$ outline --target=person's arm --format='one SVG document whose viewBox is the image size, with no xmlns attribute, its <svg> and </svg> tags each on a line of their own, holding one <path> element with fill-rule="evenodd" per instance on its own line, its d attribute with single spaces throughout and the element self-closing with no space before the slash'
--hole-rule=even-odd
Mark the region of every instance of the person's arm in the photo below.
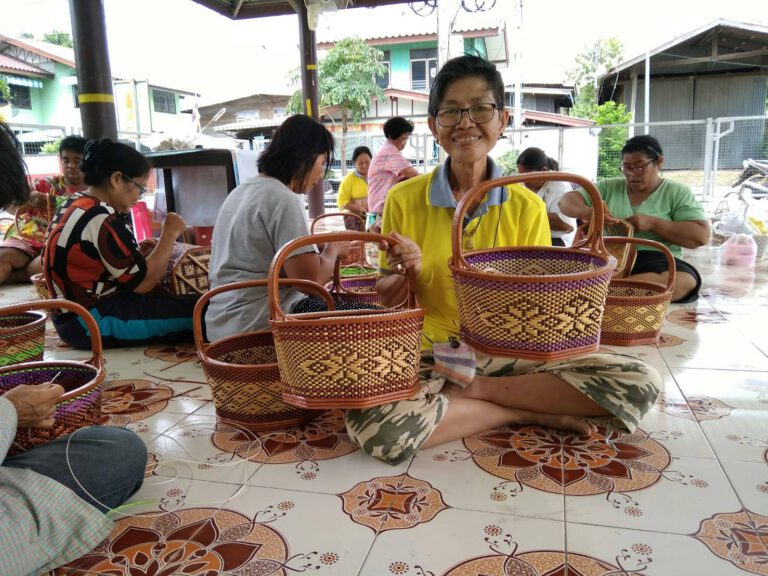
<svg viewBox="0 0 768 576">
<path fill-rule="evenodd" d="M 288 278 L 310 280 L 324 286 L 331 279 L 336 259 L 345 256 L 349 251 L 349 242 L 336 242 L 327 244 L 321 253 L 307 252 L 293 256 L 286 260 L 283 267 L 285 274 Z"/>
<path fill-rule="evenodd" d="M 177 237 L 183 233 L 185 229 L 185 221 L 177 214 L 172 212 L 167 214 L 162 229 L 160 237 L 151 253 L 146 259 L 146 272 L 143 279 L 132 291 L 141 294 L 151 292 L 166 273 L 172 250 Z"/>
<path fill-rule="evenodd" d="M 652 232 L 668 242 L 690 249 L 698 248 L 708 243 L 710 238 L 710 227 L 708 222 L 703 220 L 679 221 L 672 221 L 645 214 L 637 214 L 626 219 L 634 226 L 635 231 L 648 231 Z"/>
<path fill-rule="evenodd" d="M 397 174 L 397 178 L 398 182 L 418 176 L 419 174 L 418 172 L 413 166 L 409 165 Z"/>
<path fill-rule="evenodd" d="M 417 277 L 420 275 L 422 267 L 421 258 L 421 249 L 414 241 L 393 231 L 390 235 L 395 239 L 402 242 L 398 244 L 379 247 L 385 250 L 390 271 L 377 281 L 376 290 L 385 306 L 390 307 L 400 304 L 405 300 L 408 294 L 408 284 L 405 272 L 412 269 Z"/>
<path fill-rule="evenodd" d="M 352 199 L 342 208 L 348 211 L 363 214 L 367 213 L 367 198 L 358 198 L 356 199 Z"/>
<path fill-rule="evenodd" d="M 562 220 L 558 214 L 550 211 L 547 215 L 551 231 L 556 231 L 571 232 L 573 229 L 573 227 Z"/>
<path fill-rule="evenodd" d="M 564 194 L 560 200 L 558 205 L 563 214 L 580 220 L 587 221 L 591 220 L 592 216 L 592 207 L 587 205 L 587 203 L 578 191 L 571 191 Z"/>
</svg>

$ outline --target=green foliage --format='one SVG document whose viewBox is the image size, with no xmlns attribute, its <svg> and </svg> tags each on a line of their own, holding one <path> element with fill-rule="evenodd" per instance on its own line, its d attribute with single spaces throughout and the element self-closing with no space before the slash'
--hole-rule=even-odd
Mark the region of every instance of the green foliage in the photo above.
<svg viewBox="0 0 768 576">
<path fill-rule="evenodd" d="M 495 159 L 496 164 L 502 169 L 502 176 L 508 176 L 517 174 L 517 167 L 516 160 L 519 155 L 519 151 L 515 150 L 512 150 L 507 152 Z"/>
<path fill-rule="evenodd" d="M 606 178 L 622 175 L 618 167 L 621 161 L 620 151 L 628 136 L 628 129 L 623 127 L 602 128 L 599 138 L 598 151 L 598 178 Z M 631 113 L 627 111 L 624 104 L 619 104 L 609 101 L 596 108 L 595 122 L 599 125 L 624 124 L 631 122 Z"/>
<path fill-rule="evenodd" d="M 10 88 L 4 75 L 0 75 L 0 103 L 6 103 L 10 101 Z"/>
<path fill-rule="evenodd" d="M 74 47 L 72 39 L 69 33 L 57 30 L 53 30 L 43 35 L 43 41 L 54 44 L 70 48 Z"/>
<path fill-rule="evenodd" d="M 34 35 L 31 33 L 27 32 L 23 32 L 20 36 L 21 39 L 34 39 Z"/>
<path fill-rule="evenodd" d="M 371 97 L 383 98 L 383 91 L 376 83 L 376 77 L 384 74 L 386 70 L 383 60 L 383 52 L 374 47 L 369 46 L 360 38 L 345 38 L 336 44 L 319 64 L 320 97 L 323 107 L 340 106 L 345 130 L 347 117 L 357 123 L 368 108 Z"/>
<path fill-rule="evenodd" d="M 41 153 L 46 154 L 59 154 L 59 148 L 61 141 L 61 139 L 43 144 L 41 148 Z"/>
<path fill-rule="evenodd" d="M 584 51 L 576 56 L 574 68 L 568 72 L 568 79 L 574 83 L 576 90 L 576 96 L 572 114 L 580 118 L 596 119 L 598 112 L 598 81 L 602 75 L 621 61 L 623 54 L 623 47 L 620 41 L 615 38 L 597 40 L 592 44 L 585 47 Z"/>
<path fill-rule="evenodd" d="M 286 111 L 289 115 L 300 114 L 305 114 L 306 112 L 304 103 L 303 98 L 303 93 L 301 89 L 297 89 L 291 96 L 288 102 L 286 107 Z"/>
</svg>

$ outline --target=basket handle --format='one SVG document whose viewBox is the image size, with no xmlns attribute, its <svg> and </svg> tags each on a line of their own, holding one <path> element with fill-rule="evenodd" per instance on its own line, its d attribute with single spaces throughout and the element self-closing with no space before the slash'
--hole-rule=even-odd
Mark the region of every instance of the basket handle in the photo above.
<svg viewBox="0 0 768 576">
<path fill-rule="evenodd" d="M 581 176 L 569 173 L 548 171 L 546 172 L 535 172 L 487 180 L 476 185 L 466 192 L 457 205 L 454 215 L 452 227 L 452 266 L 459 268 L 468 268 L 462 249 L 462 243 L 463 221 L 470 207 L 476 207 L 477 202 L 482 199 L 486 192 L 492 188 L 533 181 L 562 181 L 578 184 L 586 190 L 593 205 L 593 216 L 590 222 L 585 242 L 580 248 L 586 247 L 603 257 L 608 257 L 603 240 L 602 232 L 604 217 L 602 198 L 592 182 Z"/>
<path fill-rule="evenodd" d="M 275 255 L 270 265 L 268 277 L 269 281 L 269 293 L 270 319 L 284 321 L 286 317 L 279 304 L 278 293 L 278 275 L 289 255 L 298 248 L 308 245 L 350 241 L 373 242 L 377 243 L 385 242 L 392 247 L 403 242 L 390 236 L 375 233 L 346 231 L 316 235 L 303 236 L 295 239 L 282 247 Z M 416 298 L 416 291 L 417 279 L 413 271 L 408 270 L 406 275 L 408 282 L 408 291 L 407 306 L 414 309 L 417 305 Z"/>
<path fill-rule="evenodd" d="M 366 221 L 361 215 L 354 212 L 328 212 L 330 213 L 325 213 L 318 216 L 313 219 L 310 225 L 310 234 L 315 234 L 315 225 L 321 220 L 325 218 L 334 217 L 352 217 L 356 218 L 365 225 Z"/>
<path fill-rule="evenodd" d="M 202 319 L 203 311 L 212 297 L 225 292 L 247 288 L 258 287 L 267 287 L 268 279 L 258 279 L 225 284 L 205 292 L 197 301 L 193 311 L 193 331 L 197 351 L 205 361 L 209 359 L 206 353 L 207 349 L 203 336 L 202 325 Z M 329 310 L 335 310 L 335 303 L 329 292 L 320 285 L 310 280 L 286 278 L 280 278 L 277 282 L 281 285 L 293 285 L 313 291 L 325 301 Z"/>
<path fill-rule="evenodd" d="M 31 310 L 47 310 L 64 309 L 77 314 L 85 323 L 90 335 L 93 357 L 88 361 L 92 364 L 100 371 L 104 371 L 104 363 L 102 343 L 100 332 L 95 320 L 87 309 L 72 301 L 64 299 L 49 299 L 20 303 L 12 306 L 0 308 L 0 314 L 10 314 L 23 312 L 27 312 Z"/>
<path fill-rule="evenodd" d="M 669 249 L 663 244 L 659 242 L 647 239 L 634 237 L 607 237 L 606 243 L 638 244 L 648 246 L 658 250 L 664 254 L 667 260 L 669 273 L 668 278 L 668 285 L 665 294 L 671 294 L 674 289 L 674 285 L 676 274 L 676 266 L 674 257 Z"/>
</svg>

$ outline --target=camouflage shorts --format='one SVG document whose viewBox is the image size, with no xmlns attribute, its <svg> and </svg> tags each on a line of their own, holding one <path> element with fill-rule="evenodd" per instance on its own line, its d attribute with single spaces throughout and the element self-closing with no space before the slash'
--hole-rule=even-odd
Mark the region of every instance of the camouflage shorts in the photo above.
<svg viewBox="0 0 768 576">
<path fill-rule="evenodd" d="M 615 354 L 594 354 L 571 359 L 543 362 L 477 355 L 475 371 L 478 375 L 493 376 L 509 376 L 547 372 L 555 375 L 567 382 L 610 413 L 609 425 L 632 432 L 644 414 L 653 406 L 661 387 L 661 378 L 657 371 L 647 364 L 632 357 Z M 449 399 L 441 391 L 447 380 L 442 377 L 431 376 L 432 363 L 427 358 L 422 364 L 422 387 L 413 398 L 362 410 L 349 410 L 346 415 L 346 431 L 365 453 L 392 464 L 398 464 L 413 455 L 428 439 L 448 409 Z M 466 386 L 469 382 L 451 379 L 456 385 Z"/>
</svg>

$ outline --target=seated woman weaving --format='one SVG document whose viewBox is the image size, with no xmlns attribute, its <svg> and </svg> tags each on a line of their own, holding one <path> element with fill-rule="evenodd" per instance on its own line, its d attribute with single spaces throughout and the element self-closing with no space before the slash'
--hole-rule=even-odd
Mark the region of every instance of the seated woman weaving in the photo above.
<svg viewBox="0 0 768 576">
<path fill-rule="evenodd" d="M 347 431 L 366 453 L 396 465 L 420 448 L 434 446 L 506 424 L 530 424 L 575 430 L 588 436 L 594 428 L 585 418 L 612 418 L 613 424 L 631 431 L 656 400 L 661 382 L 658 372 L 645 363 L 623 355 L 594 354 L 572 359 L 545 362 L 483 356 L 464 344 L 457 349 L 446 344 L 459 333 L 457 304 L 448 263 L 451 253 L 451 225 L 457 201 L 474 186 L 484 180 L 501 176 L 499 167 L 487 156 L 505 129 L 510 113 L 504 108 L 504 84 L 496 67 L 479 57 L 465 56 L 449 60 L 437 75 L 430 93 L 428 122 L 433 135 L 448 154 L 446 162 L 431 173 L 398 184 L 390 190 L 384 207 L 383 232 L 405 241 L 382 254 L 380 261 L 383 276 L 376 287 L 385 304 L 392 305 L 405 299 L 407 285 L 404 270 L 414 270 L 418 276 L 418 296 L 426 311 L 422 346 L 428 357 L 424 368 L 432 368 L 416 397 L 364 410 L 348 410 L 346 417 Z M 487 203 L 465 226 L 464 248 L 483 248 L 525 245 L 550 245 L 550 234 L 544 202 L 524 186 L 516 185 L 490 190 Z M 434 367 L 429 354 L 434 350 Z"/>
<path fill-rule="evenodd" d="M 175 213 L 168 213 L 157 243 L 144 249 L 150 254 L 145 256 L 126 223 L 125 216 L 146 190 L 150 167 L 148 160 L 132 147 L 106 139 L 88 141 L 86 145 L 81 169 L 90 188 L 73 196 L 56 215 L 49 229 L 43 255 L 43 266 L 46 282 L 52 295 L 79 303 L 90 311 L 99 326 L 104 347 L 116 347 L 193 339 L 191 317 L 198 295 L 176 296 L 152 293 L 166 272 L 175 240 L 186 229 L 183 219 Z M 90 345 L 90 335 L 75 313 L 54 315 L 53 323 L 61 339 L 74 347 L 88 349 Z"/>
</svg>

